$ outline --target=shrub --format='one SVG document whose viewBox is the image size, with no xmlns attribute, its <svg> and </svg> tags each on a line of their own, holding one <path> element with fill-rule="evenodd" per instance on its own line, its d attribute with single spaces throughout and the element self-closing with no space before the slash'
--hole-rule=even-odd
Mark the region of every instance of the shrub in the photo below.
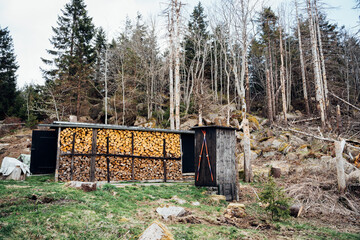
<svg viewBox="0 0 360 240">
<path fill-rule="evenodd" d="M 274 220 L 280 220 L 281 218 L 285 218 L 289 217 L 290 198 L 286 197 L 285 193 L 281 187 L 278 187 L 276 183 L 272 177 L 269 177 L 268 181 L 264 186 L 264 190 L 260 193 L 260 197 L 261 201 L 267 205 L 265 209 L 267 211 L 271 213 L 271 219 Z"/>
</svg>

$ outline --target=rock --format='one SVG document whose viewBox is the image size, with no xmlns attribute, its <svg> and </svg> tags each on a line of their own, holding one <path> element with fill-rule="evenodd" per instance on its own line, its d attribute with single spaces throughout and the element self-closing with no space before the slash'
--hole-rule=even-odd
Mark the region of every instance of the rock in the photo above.
<svg viewBox="0 0 360 240">
<path fill-rule="evenodd" d="M 276 152 L 272 151 L 270 152 L 264 152 L 263 155 L 265 157 L 272 157 L 276 155 Z"/>
<path fill-rule="evenodd" d="M 174 200 L 179 204 L 184 204 L 188 201 L 178 198 L 176 195 L 174 196 L 170 199 Z"/>
<path fill-rule="evenodd" d="M 297 159 L 298 158 L 296 154 L 294 153 L 289 153 L 286 155 L 288 160 L 293 161 Z"/>
<path fill-rule="evenodd" d="M 77 122 L 77 116 L 71 115 L 69 117 L 69 122 Z"/>
<path fill-rule="evenodd" d="M 21 174 L 23 173 L 20 167 L 21 166 L 16 166 L 16 167 L 11 173 L 11 174 L 6 177 L 6 180 L 14 180 L 18 181 L 21 180 L 25 180 L 26 176 L 25 174 Z"/>
<path fill-rule="evenodd" d="M 302 139 L 294 135 L 290 135 L 290 139 L 289 143 L 294 146 L 300 146 L 306 144 L 306 142 Z"/>
<path fill-rule="evenodd" d="M 139 240 L 159 240 L 164 239 L 169 240 L 173 240 L 174 238 L 173 236 L 166 226 L 160 222 L 156 221 L 154 221 L 141 235 L 138 239 Z"/>
<path fill-rule="evenodd" d="M 65 186 L 68 187 L 79 189 L 84 191 L 85 192 L 95 191 L 97 188 L 97 183 L 93 182 L 86 182 L 73 181 L 66 183 Z"/>
<path fill-rule="evenodd" d="M 240 129 L 240 124 L 238 120 L 239 119 L 234 118 L 234 120 L 233 118 L 231 122 L 232 124 L 235 128 Z"/>
<path fill-rule="evenodd" d="M 184 208 L 180 207 L 172 206 L 168 206 L 170 207 L 162 207 L 164 208 L 158 207 L 156 210 L 156 212 L 160 215 L 166 220 L 167 220 L 169 216 L 178 217 L 179 217 L 183 216 L 186 212 Z"/>
<path fill-rule="evenodd" d="M 92 119 L 95 120 L 100 118 L 102 110 L 102 104 L 100 103 L 98 104 L 92 105 L 89 110 L 89 114 Z"/>
<path fill-rule="evenodd" d="M 146 118 L 141 116 L 137 116 L 135 121 L 134 126 L 139 126 L 147 122 L 147 119 Z"/>
<path fill-rule="evenodd" d="M 216 202 L 220 202 L 222 200 L 226 201 L 226 197 L 222 195 L 211 195 L 210 199 L 211 197 L 211 201 L 212 200 Z"/>
<path fill-rule="evenodd" d="M 289 140 L 287 136 L 285 135 L 280 135 L 279 138 L 281 140 L 284 142 L 287 142 Z"/>
<path fill-rule="evenodd" d="M 271 147 L 269 148 L 275 149 L 277 150 L 284 142 L 274 138 L 270 138 L 267 140 L 262 142 L 262 145 L 266 148 Z"/>
<path fill-rule="evenodd" d="M 226 118 L 224 117 L 216 117 L 214 120 L 214 124 L 218 126 L 226 126 Z"/>
<path fill-rule="evenodd" d="M 203 118 L 210 122 L 209 125 L 212 124 L 216 123 L 215 122 L 215 119 L 219 117 L 219 114 L 215 113 L 210 113 L 208 114 Z"/>
<path fill-rule="evenodd" d="M 180 129 L 184 130 L 188 130 L 193 127 L 197 125 L 198 124 L 198 120 L 196 119 L 191 118 L 191 119 L 186 120 L 185 122 L 180 125 Z"/>
<path fill-rule="evenodd" d="M 89 123 L 93 122 L 93 121 L 90 116 L 82 116 L 79 118 L 79 122 L 84 122 Z"/>
<path fill-rule="evenodd" d="M 224 217 L 229 218 L 242 218 L 246 216 L 245 207 L 245 205 L 240 203 L 230 203 L 227 207 L 224 213 Z"/>
<path fill-rule="evenodd" d="M 212 125 L 212 121 L 211 120 L 207 118 L 203 118 L 203 123 L 204 121 L 205 125 L 210 126 L 208 125 Z"/>
<path fill-rule="evenodd" d="M 195 202 L 190 203 L 194 206 L 200 206 L 200 203 L 196 201 L 197 202 Z"/>
<path fill-rule="evenodd" d="M 149 120 L 148 121 L 145 117 L 139 116 L 137 116 L 135 121 L 134 126 L 144 127 L 148 128 L 152 128 L 156 127 L 156 119 L 152 118 Z"/>
</svg>

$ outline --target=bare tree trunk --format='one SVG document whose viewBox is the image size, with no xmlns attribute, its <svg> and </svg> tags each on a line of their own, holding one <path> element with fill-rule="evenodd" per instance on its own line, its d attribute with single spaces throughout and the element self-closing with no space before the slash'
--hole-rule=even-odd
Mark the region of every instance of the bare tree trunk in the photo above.
<svg viewBox="0 0 360 240">
<path fill-rule="evenodd" d="M 122 68 L 121 73 L 122 71 L 121 75 L 122 81 L 122 106 L 123 104 L 122 109 L 122 125 L 125 125 L 125 114 L 126 110 L 125 107 L 126 109 L 125 98 L 125 87 L 124 70 L 124 63 L 123 61 L 121 68 Z"/>
<path fill-rule="evenodd" d="M 107 72 L 108 56 L 108 50 L 105 50 L 105 65 L 104 80 L 105 84 L 104 82 L 105 87 L 104 85 L 105 94 L 104 103 L 105 107 L 104 105 L 105 111 L 105 124 L 107 124 L 108 120 L 108 94 L 107 77 Z"/>
<path fill-rule="evenodd" d="M 266 85 L 267 101 L 267 105 L 268 109 L 267 110 L 268 114 L 268 118 L 270 122 L 271 126 L 273 124 L 273 120 L 272 103 L 271 91 L 270 76 L 269 70 L 267 68 L 266 73 Z"/>
<path fill-rule="evenodd" d="M 176 37 L 175 42 L 175 90 L 175 127 L 177 130 L 180 129 L 180 77 L 180 43 L 179 45 L 180 37 L 180 31 L 179 27 L 180 23 L 180 18 L 181 2 L 177 0 L 174 0 L 175 4 L 175 10 L 176 22 L 174 30 L 175 36 Z"/>
<path fill-rule="evenodd" d="M 175 9 L 174 8 L 174 4 L 173 0 L 171 2 L 171 9 L 169 13 L 169 20 L 168 18 L 169 24 L 169 42 L 170 47 L 169 62 L 169 80 L 170 108 L 170 127 L 172 130 L 175 129 L 174 105 L 174 79 L 173 75 L 174 61 L 174 43 L 173 39 L 174 33 L 174 13 Z"/>
<path fill-rule="evenodd" d="M 287 115 L 286 117 L 287 110 L 286 95 L 285 78 L 284 59 L 283 45 L 282 34 L 282 28 L 280 25 L 279 30 L 280 39 L 279 37 L 280 44 L 280 52 L 281 62 L 280 77 L 281 85 L 282 99 L 282 103 L 284 119 L 285 125 L 287 125 Z"/>
<path fill-rule="evenodd" d="M 214 56 L 215 54 L 214 63 L 214 87 L 215 99 L 214 99 L 216 103 L 218 100 L 218 64 L 217 57 L 218 59 L 217 46 L 217 42 L 215 37 L 214 44 Z"/>
<path fill-rule="evenodd" d="M 273 69 L 272 56 L 270 40 L 268 40 L 268 47 L 269 59 L 270 75 L 270 79 L 271 93 L 271 97 L 272 105 L 271 103 L 272 109 L 272 116 L 273 118 L 272 123 L 275 119 L 276 112 L 275 97 L 274 79 L 273 73 Z"/>
<path fill-rule="evenodd" d="M 245 65 L 246 63 L 245 72 L 245 99 L 247 106 L 247 111 L 249 114 L 250 110 L 250 90 L 249 73 L 248 64 L 246 61 Z"/>
<path fill-rule="evenodd" d="M 341 106 L 337 105 L 336 110 L 336 115 L 337 129 L 337 133 L 340 134 L 341 134 L 342 126 L 341 114 L 340 107 Z"/>
<path fill-rule="evenodd" d="M 250 142 L 250 138 L 249 123 L 248 119 L 244 119 L 242 123 L 243 125 L 244 137 L 243 141 L 244 155 L 244 181 L 247 182 L 251 182 L 253 179 L 252 169 L 251 162 L 251 157 Z"/>
<path fill-rule="evenodd" d="M 323 87 L 321 77 L 321 73 L 317 48 L 317 41 L 314 26 L 313 16 L 311 7 L 311 3 L 310 0 L 307 0 L 308 7 L 309 23 L 309 27 L 311 40 L 312 50 L 313 64 L 314 68 L 315 82 L 316 98 L 318 105 L 318 109 L 320 113 L 321 122 L 322 128 L 326 127 L 325 106 L 324 97 L 323 92 L 324 94 Z"/>
<path fill-rule="evenodd" d="M 298 13 L 297 0 L 295 1 L 296 9 L 297 26 L 298 34 L 299 48 L 300 56 L 301 72 L 302 76 L 302 80 L 303 92 L 305 104 L 306 113 L 309 117 L 310 113 L 310 110 L 308 97 L 307 90 L 307 82 L 306 78 L 305 69 L 304 59 L 302 45 L 301 33 L 300 24 L 300 20 L 298 16 Z"/>
<path fill-rule="evenodd" d="M 342 156 L 344 147 L 345 145 L 345 140 L 340 141 L 335 141 L 334 145 L 335 145 L 336 160 L 337 174 L 338 185 L 338 189 L 341 194 L 345 193 L 346 185 L 346 177 L 344 169 L 344 160 Z"/>
<path fill-rule="evenodd" d="M 322 79 L 323 83 L 324 95 L 325 106 L 326 116 L 328 116 L 329 109 L 328 91 L 327 78 L 325 64 L 325 60 L 324 56 L 322 43 L 321 34 L 319 23 L 318 11 L 317 7 L 316 0 L 314 0 L 315 15 L 315 19 L 316 27 L 318 38 L 320 58 L 322 73 Z"/>
</svg>

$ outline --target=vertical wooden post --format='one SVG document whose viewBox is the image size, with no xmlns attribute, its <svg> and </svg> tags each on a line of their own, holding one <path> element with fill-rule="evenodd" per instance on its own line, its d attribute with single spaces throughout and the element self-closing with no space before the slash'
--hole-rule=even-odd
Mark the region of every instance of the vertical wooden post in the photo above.
<svg viewBox="0 0 360 240">
<path fill-rule="evenodd" d="M 253 178 L 251 162 L 250 140 L 249 123 L 248 119 L 244 119 L 243 122 L 244 140 L 243 138 L 244 157 L 244 181 L 247 182 L 252 182 Z"/>
<path fill-rule="evenodd" d="M 71 159 L 71 163 L 70 176 L 70 180 L 73 181 L 74 164 L 74 150 L 75 142 L 76 132 L 74 132 L 73 137 L 72 144 Z"/>
<path fill-rule="evenodd" d="M 345 193 L 346 186 L 346 182 L 345 177 L 346 177 L 344 169 L 344 160 L 342 156 L 343 151 L 345 144 L 345 140 L 340 141 L 335 141 L 334 145 L 335 145 L 336 160 L 337 172 L 338 185 L 338 189 L 341 194 Z"/>
<path fill-rule="evenodd" d="M 132 157 L 131 170 L 132 171 L 131 174 L 132 180 L 135 180 L 134 173 L 134 134 L 132 131 L 131 135 L 132 134 L 131 140 L 132 142 L 131 141 L 132 146 L 131 144 L 132 148 L 131 153 Z"/>
<path fill-rule="evenodd" d="M 163 160 L 164 176 L 164 182 L 167 182 L 167 178 L 166 165 L 166 161 L 164 158 Z M 163 139 L 163 156 L 165 159 L 166 155 L 166 141 L 167 140 Z"/>
<path fill-rule="evenodd" d="M 95 164 L 97 149 L 97 129 L 93 129 L 92 142 L 92 150 L 90 162 L 90 181 L 93 182 L 95 181 Z"/>
<path fill-rule="evenodd" d="M 58 128 L 57 144 L 57 149 L 56 162 L 55 177 L 55 182 L 58 182 L 58 178 L 59 172 L 58 174 L 59 169 L 60 153 L 60 139 L 61 127 Z"/>
<path fill-rule="evenodd" d="M 336 108 L 336 112 L 337 128 L 337 133 L 340 134 L 341 132 L 342 127 L 341 114 L 340 107 L 338 104 Z"/>
<path fill-rule="evenodd" d="M 107 180 L 109 184 L 110 182 L 110 175 L 109 162 L 110 164 L 109 155 L 109 137 L 107 137 L 107 154 L 106 158 L 107 162 Z"/>
</svg>

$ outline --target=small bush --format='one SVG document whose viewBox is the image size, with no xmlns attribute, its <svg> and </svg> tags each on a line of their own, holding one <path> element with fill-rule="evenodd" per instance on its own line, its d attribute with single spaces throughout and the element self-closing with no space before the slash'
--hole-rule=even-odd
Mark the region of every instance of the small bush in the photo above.
<svg viewBox="0 0 360 240">
<path fill-rule="evenodd" d="M 290 198 L 286 197 L 285 193 L 281 187 L 278 187 L 276 183 L 272 177 L 269 177 L 268 182 L 264 185 L 264 189 L 263 190 L 260 194 L 260 198 L 263 203 L 267 204 L 265 210 L 271 213 L 271 219 L 274 220 L 280 220 L 281 218 L 285 218 L 289 217 Z"/>
</svg>

